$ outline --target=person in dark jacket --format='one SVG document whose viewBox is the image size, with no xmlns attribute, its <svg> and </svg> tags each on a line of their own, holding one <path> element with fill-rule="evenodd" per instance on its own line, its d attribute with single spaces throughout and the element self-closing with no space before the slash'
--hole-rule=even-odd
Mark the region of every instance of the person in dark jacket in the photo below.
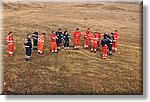
<svg viewBox="0 0 150 102">
<path fill-rule="evenodd" d="M 108 45 L 109 51 L 109 55 L 112 55 L 112 46 L 114 42 L 114 37 L 112 32 L 109 37 L 109 47 Z"/>
<path fill-rule="evenodd" d="M 105 59 L 108 57 L 107 51 L 108 49 L 109 40 L 106 33 L 103 35 L 103 39 L 101 40 L 102 52 L 102 58 Z"/>
<path fill-rule="evenodd" d="M 67 48 L 69 51 L 69 48 L 70 36 L 68 32 L 69 31 L 65 31 L 63 36 L 64 42 L 64 47 L 65 51 Z"/>
<path fill-rule="evenodd" d="M 35 29 L 35 31 L 32 36 L 33 38 L 33 43 L 34 45 L 33 50 L 38 50 L 38 29 Z"/>
<path fill-rule="evenodd" d="M 24 44 L 25 46 L 26 52 L 25 59 L 26 61 L 30 60 L 32 49 L 32 42 L 30 38 L 30 34 L 27 34 L 27 38 L 26 36 Z"/>
<path fill-rule="evenodd" d="M 102 46 L 106 44 L 108 47 L 109 45 L 109 39 L 110 37 L 108 33 L 106 31 L 103 35 L 103 41 L 101 41 L 101 44 Z"/>
<path fill-rule="evenodd" d="M 57 49 L 60 50 L 61 44 L 62 46 L 63 35 L 60 28 L 59 28 L 57 32 L 56 31 L 56 35 L 58 39 L 56 41 L 57 45 Z"/>
</svg>

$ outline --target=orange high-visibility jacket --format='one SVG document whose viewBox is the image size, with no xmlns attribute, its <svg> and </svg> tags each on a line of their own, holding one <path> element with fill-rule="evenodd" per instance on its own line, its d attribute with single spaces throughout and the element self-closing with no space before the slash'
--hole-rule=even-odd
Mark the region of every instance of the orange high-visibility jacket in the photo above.
<svg viewBox="0 0 150 102">
<path fill-rule="evenodd" d="M 42 36 L 38 36 L 38 44 L 44 45 L 44 36 L 40 35 Z"/>
</svg>

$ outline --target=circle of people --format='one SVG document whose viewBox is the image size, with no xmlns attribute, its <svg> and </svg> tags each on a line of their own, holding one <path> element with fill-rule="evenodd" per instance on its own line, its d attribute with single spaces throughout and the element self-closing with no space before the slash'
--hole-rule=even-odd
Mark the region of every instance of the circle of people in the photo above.
<svg viewBox="0 0 150 102">
<path fill-rule="evenodd" d="M 102 58 L 105 59 L 109 56 L 107 55 L 112 55 L 112 53 L 117 51 L 118 42 L 119 34 L 118 36 L 118 31 L 116 30 L 112 33 L 105 32 L 103 35 L 103 37 L 101 40 L 101 36 L 100 32 L 94 32 L 93 35 L 90 29 L 91 28 L 87 28 L 87 29 L 84 34 L 84 43 L 83 47 L 86 49 L 90 48 L 89 47 L 90 42 L 91 44 L 91 52 L 95 52 L 100 49 L 100 44 L 102 47 Z M 51 44 L 51 52 L 54 53 L 58 53 L 58 52 L 61 48 L 62 44 L 62 40 L 64 40 L 64 48 L 65 50 L 69 50 L 70 48 L 69 44 L 71 40 L 70 39 L 70 33 L 69 35 L 68 31 L 64 31 L 64 33 L 63 34 L 60 28 L 59 28 L 57 32 L 52 31 L 52 34 L 50 34 Z M 38 29 L 35 29 L 35 31 L 32 36 L 33 40 L 33 48 L 34 52 L 36 49 L 40 55 L 41 54 L 43 53 L 44 45 L 44 37 L 45 33 L 43 33 L 40 35 L 38 35 Z M 27 34 L 27 36 L 24 43 L 26 51 L 25 59 L 26 61 L 30 60 L 31 55 L 32 51 L 32 47 L 31 34 Z M 79 50 L 80 42 L 80 41 L 82 34 L 79 29 L 78 27 L 75 32 L 74 30 L 73 36 L 74 38 L 74 50 Z M 14 48 L 14 40 L 12 35 L 13 33 L 12 31 L 8 33 L 7 39 L 8 47 L 8 51 L 10 56 L 13 56 Z"/>
</svg>

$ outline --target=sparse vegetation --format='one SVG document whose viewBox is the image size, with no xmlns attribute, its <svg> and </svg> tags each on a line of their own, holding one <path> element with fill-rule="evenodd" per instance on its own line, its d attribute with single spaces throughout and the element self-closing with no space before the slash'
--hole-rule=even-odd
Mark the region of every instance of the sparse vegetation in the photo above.
<svg viewBox="0 0 150 102">
<path fill-rule="evenodd" d="M 141 9 L 139 4 L 123 4 L 119 3 L 91 4 L 65 3 L 36 3 L 26 4 L 4 3 L 3 20 L 3 26 L 4 30 L 3 41 L 3 53 L 4 75 L 7 87 L 14 94 L 143 94 L 143 90 L 142 55 L 142 27 L 141 23 L 142 17 Z M 54 54 L 50 53 L 50 40 L 49 35 L 53 29 L 55 32 L 58 28 L 62 28 L 64 30 L 68 30 L 70 34 L 74 31 L 76 27 L 79 27 L 83 33 L 88 26 L 94 31 L 100 31 L 102 35 L 105 31 L 112 32 L 116 29 L 118 29 L 120 38 L 119 41 L 118 52 L 111 57 L 107 59 L 101 59 L 101 51 L 96 53 L 92 53 L 88 50 L 85 50 L 81 47 L 79 51 L 71 50 L 66 51 L 62 49 L 58 54 Z M 27 62 L 24 59 L 25 52 L 24 43 L 24 39 L 27 33 L 33 32 L 35 28 L 39 29 L 39 33 L 45 32 L 46 33 L 44 49 L 44 55 L 38 55 L 37 52 L 33 52 L 32 55 L 31 61 Z M 15 46 L 15 51 L 13 57 L 8 57 L 6 38 L 7 34 L 10 30 L 14 32 Z M 4 90 L 4 94 L 13 94 L 11 93 L 6 93 Z M 81 42 L 83 45 L 83 36 Z M 71 37 L 71 38 L 73 42 L 73 37 Z M 71 41 L 71 47 L 73 44 Z"/>
</svg>

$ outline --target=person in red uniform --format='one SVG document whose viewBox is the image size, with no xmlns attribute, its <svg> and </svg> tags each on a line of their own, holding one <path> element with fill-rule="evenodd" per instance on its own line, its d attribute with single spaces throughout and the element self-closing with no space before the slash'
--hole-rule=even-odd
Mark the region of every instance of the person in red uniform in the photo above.
<svg viewBox="0 0 150 102">
<path fill-rule="evenodd" d="M 116 29 L 114 32 L 114 42 L 112 46 L 113 53 L 114 52 L 118 51 L 117 50 L 118 42 L 119 37 L 118 32 Z"/>
<path fill-rule="evenodd" d="M 105 34 L 104 37 L 101 41 L 102 49 L 102 58 L 105 59 L 108 57 L 108 53 L 107 55 L 108 51 L 108 46 L 109 40 Z"/>
<path fill-rule="evenodd" d="M 43 53 L 44 43 L 44 37 L 45 33 L 43 33 L 39 36 L 38 37 L 38 53 L 41 54 Z"/>
<path fill-rule="evenodd" d="M 12 34 L 14 33 L 10 32 L 9 31 L 7 38 L 8 47 L 8 51 L 10 56 L 13 56 L 14 48 L 14 40 Z"/>
<path fill-rule="evenodd" d="M 88 28 L 84 35 L 84 48 L 88 48 L 89 46 L 91 34 L 90 28 Z"/>
<path fill-rule="evenodd" d="M 97 47 L 97 43 L 98 39 L 96 33 L 96 31 L 93 36 L 91 38 L 92 45 L 91 52 L 93 52 L 93 50 L 96 54 Z"/>
<path fill-rule="evenodd" d="M 98 40 L 97 43 L 98 49 L 100 49 L 100 41 L 101 37 L 100 32 L 97 32 L 96 35 Z"/>
<path fill-rule="evenodd" d="M 105 59 L 108 57 L 107 50 L 108 50 L 108 46 L 105 44 L 106 45 L 102 46 L 102 51 L 103 55 L 102 53 L 102 58 Z"/>
<path fill-rule="evenodd" d="M 54 52 L 57 53 L 57 45 L 56 41 L 57 37 L 55 32 L 53 30 L 51 36 L 50 34 L 51 42 L 51 52 L 54 53 Z"/>
<path fill-rule="evenodd" d="M 79 30 L 79 29 L 78 27 L 74 33 L 73 32 L 74 40 L 74 49 L 77 49 L 78 51 L 80 44 L 80 38 L 82 34 L 81 33 Z"/>
</svg>

